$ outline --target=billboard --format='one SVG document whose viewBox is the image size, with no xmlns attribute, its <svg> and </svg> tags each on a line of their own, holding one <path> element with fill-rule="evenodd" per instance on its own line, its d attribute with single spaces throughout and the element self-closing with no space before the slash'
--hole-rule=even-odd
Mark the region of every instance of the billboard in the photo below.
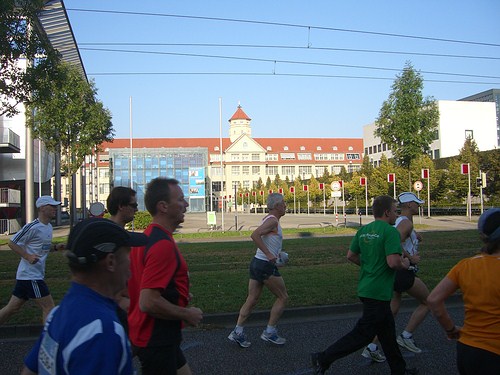
<svg viewBox="0 0 500 375">
<path fill-rule="evenodd" d="M 205 168 L 201 167 L 197 168 L 189 168 L 189 184 L 188 193 L 190 197 L 205 197 Z"/>
</svg>

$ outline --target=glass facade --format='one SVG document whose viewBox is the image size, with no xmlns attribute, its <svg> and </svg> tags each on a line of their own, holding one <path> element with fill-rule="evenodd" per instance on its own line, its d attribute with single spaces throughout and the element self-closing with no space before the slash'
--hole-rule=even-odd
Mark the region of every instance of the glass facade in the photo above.
<svg viewBox="0 0 500 375">
<path fill-rule="evenodd" d="M 177 179 L 189 204 L 188 211 L 193 212 L 205 212 L 207 199 L 205 185 L 206 166 L 208 165 L 208 150 L 204 148 L 162 148 L 132 149 L 132 172 L 131 174 L 130 161 L 131 156 L 130 149 L 123 148 L 109 149 L 110 182 L 112 187 L 117 186 L 131 186 L 130 175 L 132 174 L 132 185 L 137 194 L 137 199 L 139 206 L 139 210 L 145 210 L 144 201 L 144 194 L 147 183 L 157 177 L 173 178 Z M 196 173 L 195 186 L 193 186 L 193 177 Z"/>
</svg>

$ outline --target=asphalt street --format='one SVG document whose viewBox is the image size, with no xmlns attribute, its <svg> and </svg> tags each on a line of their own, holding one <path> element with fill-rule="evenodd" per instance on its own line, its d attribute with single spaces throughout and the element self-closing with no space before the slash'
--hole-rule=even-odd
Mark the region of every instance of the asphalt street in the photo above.
<svg viewBox="0 0 500 375">
<path fill-rule="evenodd" d="M 233 327 L 235 316 L 225 316 L 219 319 L 210 319 L 211 323 L 197 329 L 187 329 L 184 333 L 183 349 L 194 374 L 203 375 L 223 375 L 227 374 L 250 375 L 294 375 L 313 374 L 309 364 L 309 353 L 322 350 L 346 333 L 353 327 L 360 314 L 360 304 L 331 310 L 329 314 L 317 313 L 313 307 L 308 315 L 303 313 L 282 320 L 279 325 L 279 333 L 288 340 L 284 346 L 278 347 L 260 340 L 260 335 L 265 325 L 265 321 L 261 320 L 262 314 L 256 319 L 251 319 L 246 329 L 248 337 L 252 344 L 249 348 L 243 349 L 228 340 L 227 336 Z M 420 355 L 401 349 L 408 366 L 420 368 L 420 375 L 456 375 L 455 356 L 455 342 L 447 340 L 444 333 L 433 317 L 429 315 L 414 335 L 417 344 L 423 351 Z M 369 374 L 378 375 L 390 373 L 388 365 L 384 363 L 373 363 L 361 356 L 361 350 L 335 362 L 326 374 L 359 375 Z M 4 375 L 19 374 L 23 358 L 33 343 L 34 339 L 14 339 L 4 340 L 0 338 L 0 373 Z M 451 315 L 458 326 L 463 322 L 463 308 L 460 302 L 455 302 L 449 306 Z M 402 309 L 396 320 L 397 332 L 401 331 L 410 315 L 411 307 L 407 306 Z"/>
</svg>

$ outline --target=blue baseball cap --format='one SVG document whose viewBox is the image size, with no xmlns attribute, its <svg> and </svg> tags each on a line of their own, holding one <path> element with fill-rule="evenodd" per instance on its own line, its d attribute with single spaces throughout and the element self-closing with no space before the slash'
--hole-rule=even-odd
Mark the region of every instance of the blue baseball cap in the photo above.
<svg viewBox="0 0 500 375">
<path fill-rule="evenodd" d="M 496 241 L 500 239 L 500 208 L 491 208 L 484 212 L 480 217 L 478 223 L 478 228 L 479 232 L 483 234 L 488 242 Z"/>
</svg>

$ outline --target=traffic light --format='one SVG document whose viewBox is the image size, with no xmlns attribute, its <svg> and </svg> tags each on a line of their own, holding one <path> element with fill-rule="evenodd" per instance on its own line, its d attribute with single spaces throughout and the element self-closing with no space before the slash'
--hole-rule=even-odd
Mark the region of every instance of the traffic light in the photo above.
<svg viewBox="0 0 500 375">
<path fill-rule="evenodd" d="M 477 177 L 476 180 L 476 186 L 477 188 L 481 188 L 483 187 L 482 183 L 482 179 L 481 177 Z"/>
</svg>

